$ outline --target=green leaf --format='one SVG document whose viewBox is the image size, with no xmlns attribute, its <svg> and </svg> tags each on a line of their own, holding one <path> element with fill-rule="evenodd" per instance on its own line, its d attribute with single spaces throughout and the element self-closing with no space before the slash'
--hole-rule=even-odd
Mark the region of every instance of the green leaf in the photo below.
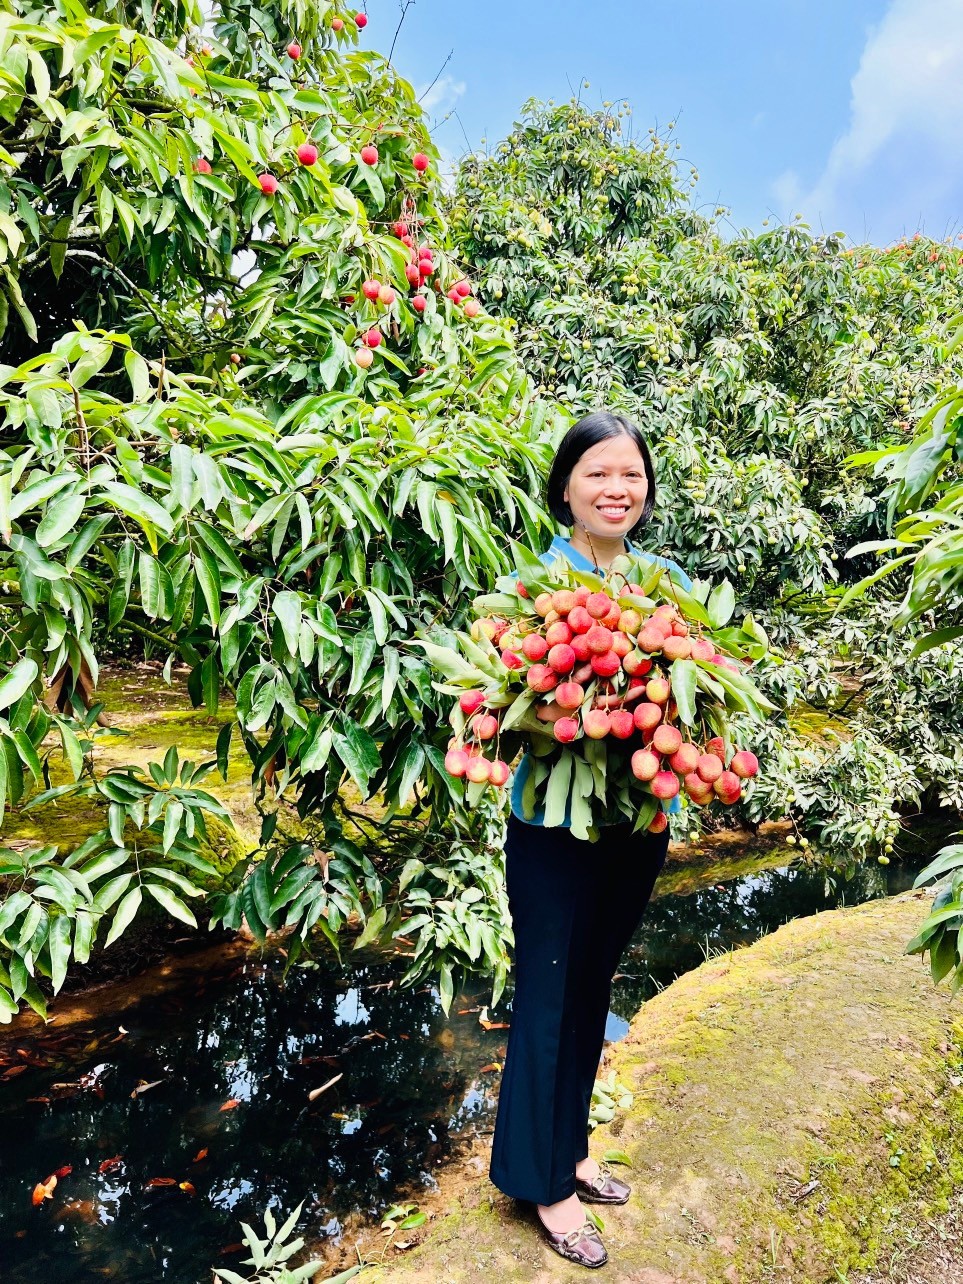
<svg viewBox="0 0 963 1284">
<path fill-rule="evenodd" d="M 732 586 L 727 579 L 717 586 L 710 595 L 706 603 L 706 609 L 712 628 L 720 628 L 728 624 L 735 610 L 735 594 Z"/>
<path fill-rule="evenodd" d="M 121 900 L 114 915 L 108 935 L 104 943 L 105 950 L 120 937 L 135 917 L 141 905 L 142 895 L 140 886 L 135 886 L 126 893 Z"/>
<path fill-rule="evenodd" d="M 280 624 L 286 647 L 290 655 L 296 657 L 298 653 L 298 641 L 302 615 L 301 597 L 299 593 L 285 589 L 275 595 L 272 605 L 273 612 Z"/>
<path fill-rule="evenodd" d="M 173 917 L 192 927 L 197 927 L 197 921 L 192 911 L 183 901 L 172 893 L 170 889 L 160 884 L 149 883 L 145 885 L 146 889 L 161 906 Z"/>
<path fill-rule="evenodd" d="M 355 942 L 354 948 L 359 949 L 370 944 L 378 939 L 385 926 L 388 915 L 388 910 L 387 906 L 381 906 L 367 919 L 364 929 Z"/>
<path fill-rule="evenodd" d="M 29 657 L 23 657 L 14 666 L 0 681 L 0 709 L 8 708 L 27 692 L 37 678 L 39 671 L 37 663 Z"/>
<path fill-rule="evenodd" d="M 64 981 L 71 953 L 71 919 L 65 913 L 53 919 L 48 936 L 48 944 L 51 966 L 51 982 L 54 994 L 58 993 Z"/>
<path fill-rule="evenodd" d="M 546 827 L 561 826 L 565 820 L 573 770 L 574 756 L 571 751 L 563 749 L 560 757 L 551 770 L 545 792 L 545 810 L 544 823 Z"/>
<path fill-rule="evenodd" d="M 670 665 L 670 678 L 672 695 L 676 702 L 680 718 L 686 725 L 694 726 L 696 721 L 696 706 L 695 697 L 698 673 L 697 665 L 691 659 L 677 659 Z"/>
<path fill-rule="evenodd" d="M 333 731 L 332 738 L 334 749 L 364 797 L 367 797 L 368 781 L 381 763 L 376 743 L 368 732 L 349 719 L 342 719 L 344 732 Z"/>
</svg>

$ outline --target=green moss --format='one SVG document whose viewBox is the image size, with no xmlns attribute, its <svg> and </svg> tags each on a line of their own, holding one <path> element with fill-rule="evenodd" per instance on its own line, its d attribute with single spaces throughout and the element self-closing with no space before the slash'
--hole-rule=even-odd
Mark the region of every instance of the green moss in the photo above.
<svg viewBox="0 0 963 1284">
<path fill-rule="evenodd" d="M 960 1067 L 963 1030 L 955 1003 L 902 948 L 923 917 L 924 904 L 910 895 L 796 921 L 747 949 L 708 962 L 647 1003 L 606 1062 L 635 1092 L 634 1105 L 592 1135 L 591 1150 L 596 1156 L 615 1145 L 631 1157 L 634 1196 L 624 1208 L 603 1209 L 611 1279 L 645 1279 L 644 1268 L 676 1280 L 749 1283 L 792 1279 L 793 1284 L 824 1284 L 873 1265 L 940 1213 L 954 1184 L 963 1179 L 963 1094 L 953 1078 Z M 459 1194 L 458 1222 L 439 1221 L 421 1246 L 371 1276 L 388 1284 L 411 1284 L 428 1278 L 471 1284 L 498 1278 L 581 1280 L 581 1272 L 550 1254 L 511 1202 L 480 1178 Z"/>
</svg>

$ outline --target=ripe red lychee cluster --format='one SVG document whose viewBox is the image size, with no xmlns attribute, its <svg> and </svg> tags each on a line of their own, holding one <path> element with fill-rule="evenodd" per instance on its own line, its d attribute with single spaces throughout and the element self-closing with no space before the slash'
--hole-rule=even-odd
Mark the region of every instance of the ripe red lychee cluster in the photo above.
<svg viewBox="0 0 963 1284">
<path fill-rule="evenodd" d="M 473 783 L 504 787 L 511 776 L 510 766 L 500 758 L 489 759 L 485 756 L 484 747 L 496 737 L 500 724 L 494 714 L 485 712 L 485 693 L 479 689 L 463 692 L 459 699 L 459 708 L 469 719 L 467 726 L 469 738 L 465 744 L 455 740 L 450 742 L 445 760 L 446 770 L 455 778 L 466 778 Z"/>
<path fill-rule="evenodd" d="M 687 738 L 689 732 L 675 725 L 679 710 L 672 691 L 671 662 L 689 659 L 738 671 L 738 666 L 707 638 L 693 634 L 677 606 L 666 602 L 646 616 L 632 607 L 625 608 L 607 593 L 580 586 L 539 595 L 530 605 L 535 616 L 478 619 L 472 626 L 473 639 L 487 638 L 497 649 L 506 668 L 536 694 L 551 696 L 538 704 L 537 716 L 556 741 L 566 746 L 584 737 L 593 740 L 642 741 L 629 760 L 632 774 L 662 803 L 684 791 L 693 805 L 704 806 L 716 799 L 729 806 L 742 797 L 742 782 L 758 773 L 758 760 L 749 750 L 736 750 L 727 765 L 724 739 L 715 736 L 702 748 Z M 461 695 L 461 711 L 473 716 L 468 726 L 475 750 L 496 736 L 500 726 L 495 712 L 477 713 L 485 703 L 485 693 L 477 689 Z M 459 776 L 468 770 L 457 755 L 448 769 Z M 657 832 L 668 823 L 661 811 L 650 826 Z M 626 594 L 645 597 L 641 585 L 628 584 Z M 530 596 L 519 580 L 517 594 L 526 599 Z M 467 752 L 457 744 L 450 752 L 456 754 Z"/>
</svg>

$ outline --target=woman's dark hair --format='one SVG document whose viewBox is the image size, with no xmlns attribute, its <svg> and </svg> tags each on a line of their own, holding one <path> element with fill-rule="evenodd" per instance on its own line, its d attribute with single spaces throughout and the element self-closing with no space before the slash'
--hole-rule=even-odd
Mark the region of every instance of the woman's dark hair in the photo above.
<svg viewBox="0 0 963 1284">
<path fill-rule="evenodd" d="M 636 445 L 642 458 L 647 484 L 647 494 L 640 519 L 628 533 L 634 537 L 648 521 L 655 505 L 656 487 L 653 464 L 646 441 L 637 425 L 625 417 L 606 411 L 596 411 L 582 418 L 569 429 L 558 446 L 547 480 L 547 504 L 555 519 L 564 526 L 573 526 L 574 518 L 570 508 L 563 495 L 575 465 L 589 448 L 605 440 L 620 435 L 627 435 Z"/>
</svg>

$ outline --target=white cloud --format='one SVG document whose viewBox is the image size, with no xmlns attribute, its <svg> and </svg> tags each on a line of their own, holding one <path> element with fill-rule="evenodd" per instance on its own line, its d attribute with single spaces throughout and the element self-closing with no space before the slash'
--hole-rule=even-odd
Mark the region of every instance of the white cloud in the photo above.
<svg viewBox="0 0 963 1284">
<path fill-rule="evenodd" d="M 963 194 L 963 149 L 959 146 L 963 115 L 963 4 L 958 0 L 894 0 L 881 22 L 871 31 L 851 84 L 850 118 L 844 133 L 835 141 L 819 178 L 808 193 L 791 196 L 786 202 L 804 211 L 808 222 L 827 231 L 866 216 L 866 225 L 848 228 L 856 239 L 868 234 L 888 238 L 916 226 L 928 213 L 950 206 L 953 194 Z M 773 183 L 774 196 L 790 196 L 789 171 Z M 929 227 L 931 235 L 943 235 L 945 229 Z M 958 212 L 963 215 L 963 201 L 957 201 Z"/>
<path fill-rule="evenodd" d="M 433 85 L 427 84 L 416 88 L 416 97 L 427 114 L 442 114 L 450 110 L 466 91 L 467 86 L 465 81 L 457 81 L 448 74 L 439 77 Z"/>
</svg>

